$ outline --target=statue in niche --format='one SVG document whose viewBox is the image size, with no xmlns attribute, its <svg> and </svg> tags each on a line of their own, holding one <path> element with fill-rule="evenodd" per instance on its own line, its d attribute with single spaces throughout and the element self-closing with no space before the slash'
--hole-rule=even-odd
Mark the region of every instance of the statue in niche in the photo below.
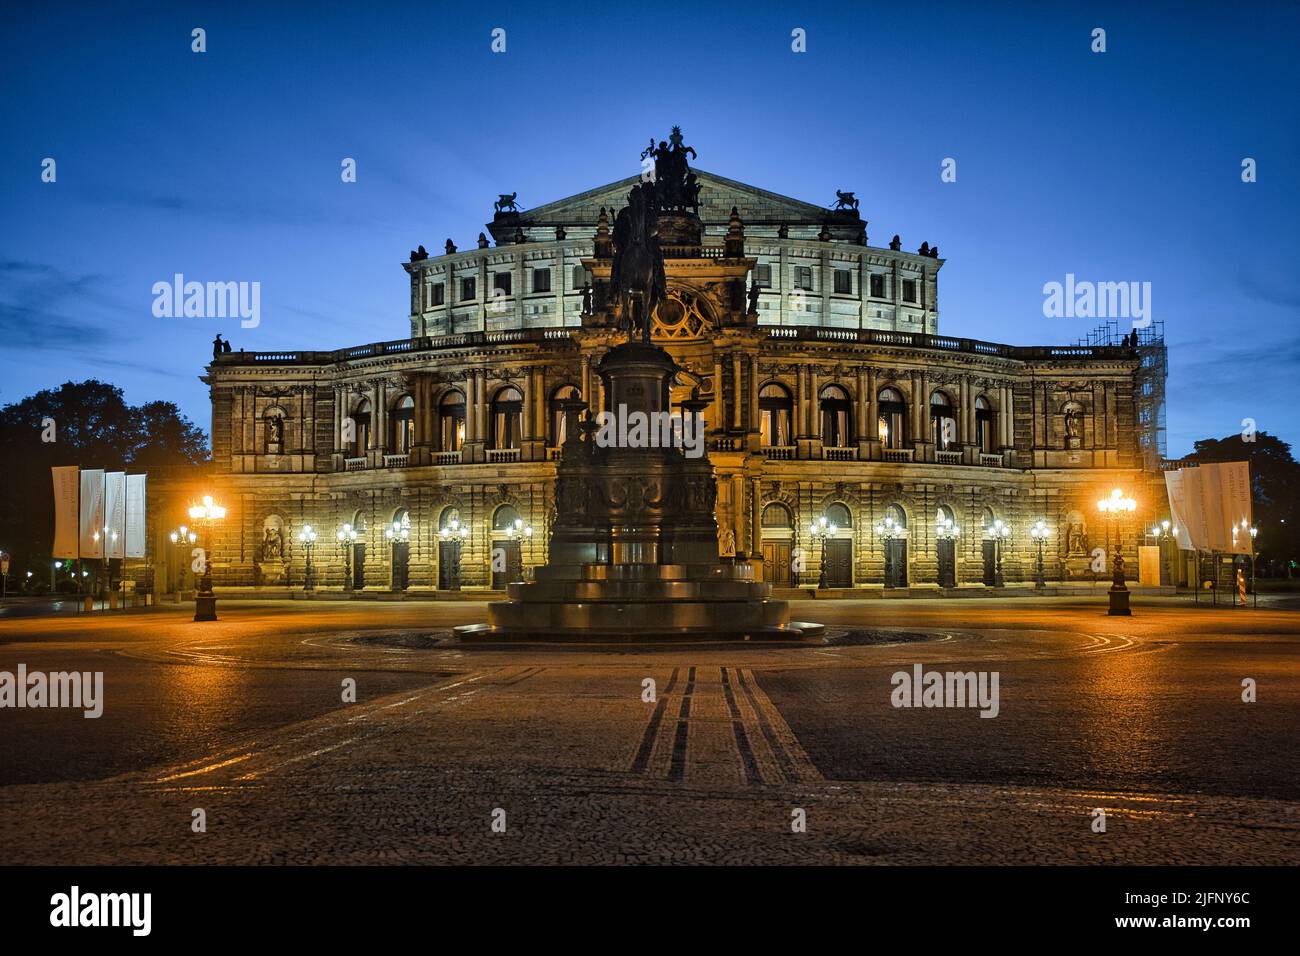
<svg viewBox="0 0 1300 956">
<path fill-rule="evenodd" d="M 272 525 L 265 528 L 262 546 L 262 557 L 263 561 L 282 560 L 284 553 L 283 531 L 280 527 Z"/>
<path fill-rule="evenodd" d="M 278 416 L 271 416 L 266 421 L 266 441 L 268 446 L 279 446 L 283 444 L 284 434 L 284 426 L 283 419 Z"/>
<path fill-rule="evenodd" d="M 1067 555 L 1082 555 L 1087 554 L 1087 538 L 1085 528 L 1081 520 L 1071 520 L 1067 526 Z"/>
<path fill-rule="evenodd" d="M 1067 448 L 1078 448 L 1082 446 L 1083 428 L 1083 409 L 1077 405 L 1066 406 L 1065 413 L 1065 435 Z"/>
<path fill-rule="evenodd" d="M 719 548 L 719 552 L 721 556 L 734 556 L 736 548 L 736 537 L 733 529 L 727 528 L 720 533 Z"/>
</svg>

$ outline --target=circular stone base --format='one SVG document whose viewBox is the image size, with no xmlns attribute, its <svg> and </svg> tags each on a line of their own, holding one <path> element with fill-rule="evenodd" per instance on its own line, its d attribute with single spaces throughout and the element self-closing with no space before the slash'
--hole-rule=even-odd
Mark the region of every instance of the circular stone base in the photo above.
<svg viewBox="0 0 1300 956">
<path fill-rule="evenodd" d="M 767 627 L 731 632 L 715 630 L 687 630 L 605 631 L 590 629 L 568 631 L 560 630 L 533 631 L 522 629 L 498 628 L 488 624 L 463 625 L 452 629 L 457 640 L 469 643 L 590 643 L 612 644 L 788 642 L 802 642 L 812 638 L 821 638 L 825 629 L 822 624 L 803 622 L 791 622 L 785 627 Z"/>
</svg>

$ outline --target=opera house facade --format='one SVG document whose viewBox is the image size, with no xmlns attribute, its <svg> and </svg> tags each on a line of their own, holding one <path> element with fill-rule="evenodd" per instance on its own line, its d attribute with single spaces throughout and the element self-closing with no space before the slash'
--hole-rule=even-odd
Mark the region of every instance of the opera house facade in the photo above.
<svg viewBox="0 0 1300 956">
<path fill-rule="evenodd" d="M 691 245 L 660 235 L 668 289 L 654 316 L 653 338 L 680 365 L 672 400 L 706 399 L 707 445 L 717 480 L 716 515 L 722 554 L 762 558 L 761 575 L 777 587 L 897 589 L 981 587 L 1034 580 L 1039 542 L 1028 530 L 1042 520 L 1046 579 L 1091 581 L 1094 548 L 1122 549 L 1133 569 L 1140 532 L 1158 515 L 1164 345 L 1151 334 L 1077 345 L 1011 346 L 941 333 L 939 288 L 944 259 L 927 243 L 907 252 L 899 238 L 875 245 L 849 192 L 831 210 L 695 169 L 703 240 Z M 331 351 L 229 352 L 215 356 L 204 377 L 211 391 L 212 466 L 205 479 L 229 510 L 208 545 L 218 587 L 404 593 L 500 588 L 545 561 L 566 398 L 603 408 L 597 365 L 628 332 L 614 327 L 599 277 L 611 251 L 611 225 L 636 176 L 528 210 L 506 195 L 478 241 L 414 250 L 405 264 L 411 307 L 402 338 Z M 159 591 L 178 586 L 180 563 L 164 532 L 182 519 L 193 487 L 163 480 L 151 488 Z M 1137 513 L 1105 527 L 1095 503 L 1113 487 L 1124 487 L 1142 503 Z"/>
</svg>

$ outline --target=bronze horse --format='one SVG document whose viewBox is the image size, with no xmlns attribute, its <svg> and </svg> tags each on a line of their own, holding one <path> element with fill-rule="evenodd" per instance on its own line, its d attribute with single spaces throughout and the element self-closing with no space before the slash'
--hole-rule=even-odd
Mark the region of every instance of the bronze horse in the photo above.
<svg viewBox="0 0 1300 956">
<path fill-rule="evenodd" d="M 666 293 L 666 281 L 662 254 L 659 245 L 655 190 L 653 181 L 635 185 L 628 195 L 628 205 L 617 214 L 613 231 L 615 250 L 611 274 L 611 291 L 618 305 L 621 326 L 625 322 L 632 339 L 639 327 L 643 343 L 649 345 L 653 312 Z"/>
</svg>

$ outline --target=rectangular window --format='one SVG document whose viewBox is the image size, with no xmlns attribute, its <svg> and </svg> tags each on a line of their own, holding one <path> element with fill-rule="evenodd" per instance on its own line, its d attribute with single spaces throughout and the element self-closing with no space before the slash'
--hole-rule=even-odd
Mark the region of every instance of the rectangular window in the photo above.
<svg viewBox="0 0 1300 956">
<path fill-rule="evenodd" d="M 756 266 L 756 279 L 757 285 L 761 288 L 771 288 L 772 284 L 772 269 L 770 264 L 760 264 Z"/>
<path fill-rule="evenodd" d="M 443 305 L 445 301 L 445 284 L 440 282 L 432 285 L 432 305 L 435 307 Z"/>
<path fill-rule="evenodd" d="M 877 298 L 883 299 L 885 296 L 885 277 L 881 274 L 871 274 L 870 279 L 870 297 Z"/>
<path fill-rule="evenodd" d="M 584 266 L 579 265 L 574 267 L 572 275 L 573 285 L 573 290 L 580 290 L 584 285 L 591 283 L 591 275 Z"/>
<path fill-rule="evenodd" d="M 917 301 L 916 292 L 916 280 L 903 280 L 902 285 L 902 298 L 904 302 L 914 303 Z"/>
<path fill-rule="evenodd" d="M 543 293 L 551 291 L 551 272 L 549 268 L 541 268 L 539 269 L 534 269 L 532 275 L 532 291 L 535 293 Z"/>
<path fill-rule="evenodd" d="M 500 292 L 506 295 L 510 295 L 512 290 L 512 274 L 508 272 L 497 272 L 493 274 L 493 285 L 494 291 Z"/>
<path fill-rule="evenodd" d="M 461 301 L 473 301 L 476 297 L 476 278 L 461 278 Z"/>
<path fill-rule="evenodd" d="M 837 269 L 834 272 L 834 290 L 835 294 L 848 295 L 852 293 L 852 287 L 851 274 L 849 270 Z"/>
<path fill-rule="evenodd" d="M 795 287 L 801 290 L 812 291 L 813 287 L 812 282 L 812 268 L 807 266 L 800 266 L 795 268 Z"/>
</svg>

